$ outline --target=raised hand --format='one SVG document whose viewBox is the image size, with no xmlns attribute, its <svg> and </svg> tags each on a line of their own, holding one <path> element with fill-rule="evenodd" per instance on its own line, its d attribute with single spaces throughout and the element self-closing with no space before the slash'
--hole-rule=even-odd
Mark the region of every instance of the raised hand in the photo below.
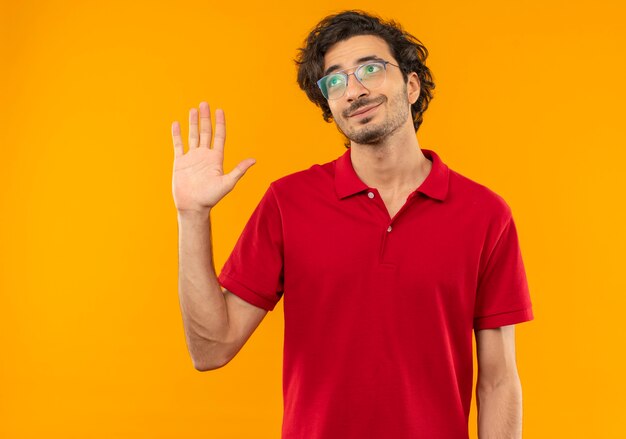
<svg viewBox="0 0 626 439">
<path fill-rule="evenodd" d="M 174 148 L 174 165 L 172 183 L 172 188 L 175 205 L 179 211 L 190 211 L 207 212 L 232 190 L 238 181 L 255 162 L 254 158 L 249 158 L 242 161 L 228 174 L 224 174 L 223 167 L 225 135 L 226 135 L 225 116 L 223 110 L 217 109 L 215 115 L 216 125 L 212 149 L 211 144 L 212 129 L 209 105 L 205 102 L 200 102 L 200 132 L 198 132 L 198 109 L 192 108 L 189 112 L 189 149 L 185 154 L 178 121 L 172 122 L 172 133 Z"/>
</svg>

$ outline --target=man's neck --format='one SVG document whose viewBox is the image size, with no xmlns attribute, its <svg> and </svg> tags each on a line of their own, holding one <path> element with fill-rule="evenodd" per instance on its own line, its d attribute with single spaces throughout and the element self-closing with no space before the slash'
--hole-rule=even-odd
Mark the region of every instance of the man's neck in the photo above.
<svg viewBox="0 0 626 439">
<path fill-rule="evenodd" d="M 407 133 L 399 133 L 387 142 L 375 145 L 363 145 L 351 143 L 351 159 L 353 167 L 358 176 L 365 184 L 391 196 L 404 195 L 408 191 L 415 190 L 426 178 L 432 167 L 432 162 L 425 157 L 420 148 L 414 131 Z"/>
</svg>

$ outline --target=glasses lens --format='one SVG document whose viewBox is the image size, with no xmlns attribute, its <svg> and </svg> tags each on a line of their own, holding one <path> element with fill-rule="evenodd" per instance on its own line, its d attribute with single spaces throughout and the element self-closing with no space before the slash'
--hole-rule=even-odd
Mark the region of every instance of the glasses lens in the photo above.
<svg viewBox="0 0 626 439">
<path fill-rule="evenodd" d="M 354 74 L 361 84 L 367 88 L 374 88 L 380 86 L 384 82 L 386 73 L 385 64 L 381 62 L 372 62 L 360 66 L 354 73 Z M 338 99 L 343 95 L 347 87 L 348 75 L 344 73 L 333 73 L 322 78 L 317 82 L 323 94 L 326 99 Z"/>
<path fill-rule="evenodd" d="M 373 63 L 369 63 L 359 67 L 355 73 L 360 82 L 367 88 L 374 88 L 381 85 L 385 78 L 385 66 L 383 63 L 375 62 Z"/>
<path fill-rule="evenodd" d="M 324 96 L 328 99 L 334 99 L 338 98 L 342 96 L 345 90 L 346 86 L 346 78 L 344 74 L 340 74 L 332 74 L 325 77 L 320 81 L 320 87 Z"/>
</svg>

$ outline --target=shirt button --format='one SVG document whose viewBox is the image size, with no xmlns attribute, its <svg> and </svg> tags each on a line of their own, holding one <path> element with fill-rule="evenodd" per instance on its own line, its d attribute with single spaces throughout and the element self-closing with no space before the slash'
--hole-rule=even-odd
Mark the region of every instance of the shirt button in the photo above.
<svg viewBox="0 0 626 439">
<path fill-rule="evenodd" d="M 368 192 L 368 194 L 367 194 L 370 199 L 373 199 L 375 195 L 374 194 L 373 192 Z"/>
<path fill-rule="evenodd" d="M 392 226 L 391 225 L 387 228 L 387 232 L 391 232 L 392 230 Z"/>
</svg>

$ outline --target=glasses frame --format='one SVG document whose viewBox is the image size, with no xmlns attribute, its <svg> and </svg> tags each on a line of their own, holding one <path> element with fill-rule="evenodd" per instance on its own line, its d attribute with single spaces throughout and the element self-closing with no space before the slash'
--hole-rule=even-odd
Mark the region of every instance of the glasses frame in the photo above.
<svg viewBox="0 0 626 439">
<path fill-rule="evenodd" d="M 365 66 L 372 64 L 382 64 L 385 72 L 385 76 L 379 87 L 383 85 L 386 79 L 387 65 L 388 64 L 399 68 L 399 66 L 389 61 L 381 59 L 375 59 L 365 63 L 345 69 L 338 71 L 329 73 L 329 74 L 324 76 L 317 81 L 317 85 L 325 99 L 330 100 L 335 100 L 340 98 L 344 96 L 348 87 L 349 76 L 353 75 L 361 85 L 369 90 L 369 88 L 363 84 L 363 83 L 356 73 Z M 346 85 L 341 95 L 333 98 L 330 98 L 326 96 L 322 87 L 322 82 L 330 76 L 337 75 L 337 74 L 342 75 L 345 79 L 345 83 Z M 354 71 L 350 73 L 344 73 L 347 71 L 353 69 Z"/>
</svg>

